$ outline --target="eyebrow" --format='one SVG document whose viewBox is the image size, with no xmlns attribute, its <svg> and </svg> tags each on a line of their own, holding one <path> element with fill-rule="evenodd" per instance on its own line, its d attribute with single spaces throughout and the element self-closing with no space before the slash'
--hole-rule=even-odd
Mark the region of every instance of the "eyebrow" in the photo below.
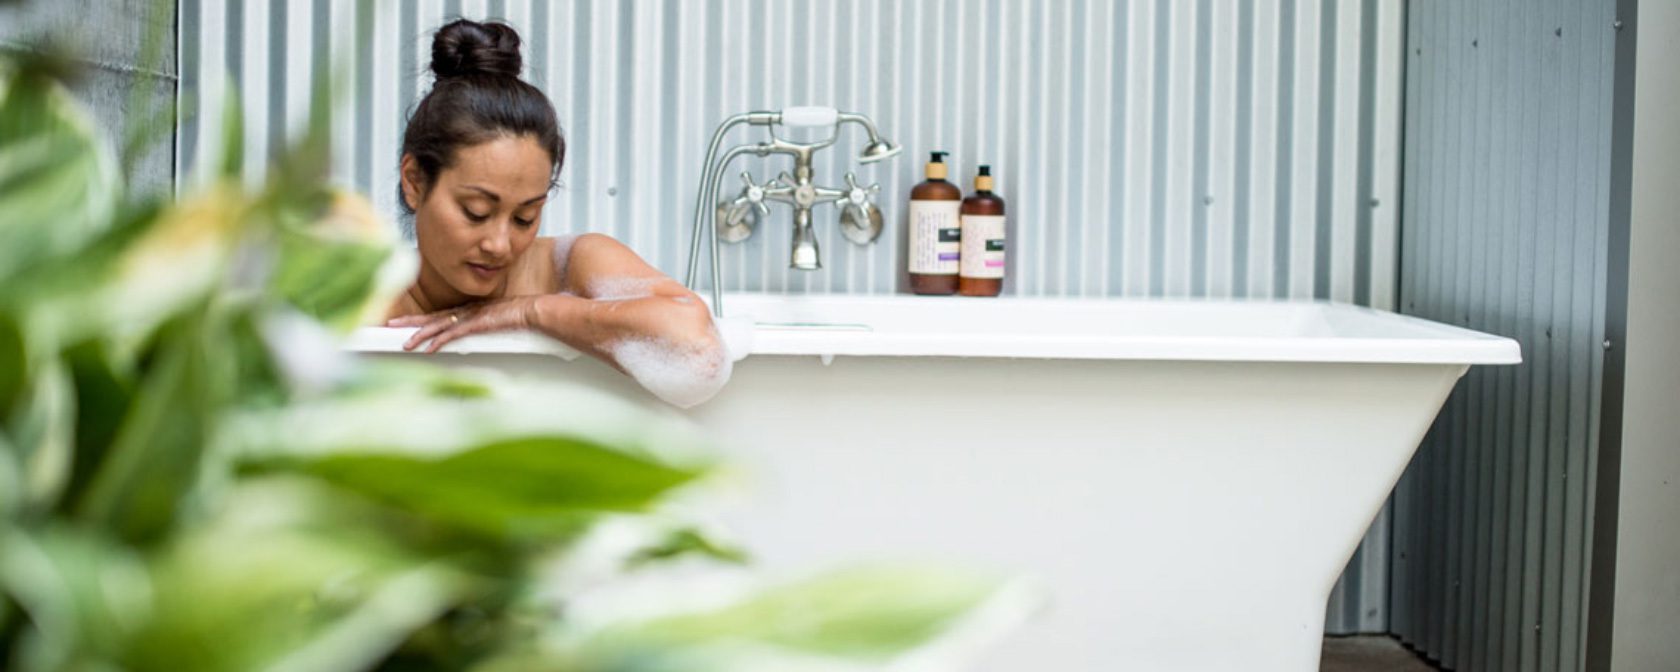
<svg viewBox="0 0 1680 672">
<path fill-rule="evenodd" d="M 483 187 L 472 185 L 463 185 L 464 188 L 480 192 L 495 202 L 500 202 L 501 198 L 498 194 Z M 520 204 L 522 206 L 533 204 L 546 198 L 546 193 L 529 199 Z"/>
</svg>

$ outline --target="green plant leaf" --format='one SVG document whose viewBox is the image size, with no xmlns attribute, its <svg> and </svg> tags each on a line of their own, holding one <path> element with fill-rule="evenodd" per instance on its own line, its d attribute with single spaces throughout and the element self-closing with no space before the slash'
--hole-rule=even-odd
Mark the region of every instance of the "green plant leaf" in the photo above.
<svg viewBox="0 0 1680 672">
<path fill-rule="evenodd" d="M 111 343 L 119 361 L 153 338 L 158 327 L 203 304 L 217 292 L 230 294 L 225 271 L 246 221 L 247 202 L 233 185 L 220 185 L 192 198 L 161 208 L 150 202 L 125 209 L 115 224 L 75 258 L 31 273 L 31 281 L 0 292 L 0 310 L 9 309 L 20 315 L 25 338 L 32 351 L 49 352 L 94 338 Z"/>
<path fill-rule="evenodd" d="M 443 522 L 496 536 L 533 537 L 564 535 L 577 530 L 583 512 L 641 510 L 667 491 L 692 479 L 698 472 L 653 463 L 601 446 L 562 437 L 534 437 L 478 446 L 444 458 L 415 457 L 386 454 L 342 454 L 303 460 L 256 461 L 250 467 L 259 470 L 286 470 L 310 475 Z"/>
<path fill-rule="evenodd" d="M 62 363 L 53 359 L 46 359 L 31 367 L 34 373 L 20 401 L 7 421 L 7 428 L 23 472 L 24 486 L 24 507 L 32 513 L 48 509 L 57 501 L 68 480 L 74 451 L 75 391 L 71 380 Z"/>
<path fill-rule="evenodd" d="M 27 352 L 20 327 L 8 312 L 0 309 L 0 417 L 4 417 L 13 408 L 26 381 Z"/>
<path fill-rule="evenodd" d="M 980 606 L 1001 585 L 994 579 L 943 568 L 855 568 L 768 590 L 734 606 L 713 612 L 669 617 L 636 626 L 637 635 L 664 642 L 699 643 L 736 638 L 751 640 L 783 648 L 868 661 L 882 661 L 927 642 L 954 625 L 960 617 Z"/>
<path fill-rule="evenodd" d="M 701 670 L 757 671 L 802 670 L 855 671 L 884 669 L 955 670 L 972 661 L 978 650 L 1034 612 L 1041 602 L 1040 592 L 1030 585 L 948 567 L 876 565 L 846 569 L 750 593 L 721 606 L 683 610 L 673 614 L 617 621 L 596 629 L 561 636 L 550 650 L 513 657 L 486 667 L 493 670 L 636 670 L 650 672 Z M 621 610 L 625 598 L 604 601 Z M 582 621 L 595 620 L 594 614 L 578 613 Z"/>
<path fill-rule="evenodd" d="M 0 137 L 6 140 L 0 143 L 0 213 L 6 213 L 0 225 L 0 287 L 24 269 L 56 262 L 82 248 L 108 226 L 122 190 L 113 151 L 87 115 L 60 84 L 41 74 L 0 63 Z"/>
<path fill-rule="evenodd" d="M 97 669 L 100 664 L 111 660 L 120 652 L 124 639 L 141 628 L 150 611 L 153 592 L 141 557 L 93 532 L 56 525 L 31 534 L 15 528 L 0 534 L 0 590 L 21 606 L 29 620 L 15 661 L 19 670 Z"/>
<path fill-rule="evenodd" d="M 23 480 L 17 459 L 18 453 L 4 432 L 0 432 L 0 535 L 4 534 L 3 528 L 12 522 L 18 511 L 22 508 L 24 491 Z M 0 634 L 6 630 L 4 621 L 6 608 L 3 600 L 0 600 Z M 3 659 L 3 652 L 0 652 L 0 659 Z"/>
<path fill-rule="evenodd" d="M 119 372 L 112 364 L 103 344 L 97 341 L 86 341 L 65 351 L 63 359 L 69 370 L 75 396 L 75 448 L 68 481 L 63 494 L 63 501 L 75 501 L 79 499 L 106 458 L 135 398 L 134 384 L 129 372 Z"/>
<path fill-rule="evenodd" d="M 384 394 L 362 389 L 353 396 L 300 405 L 280 413 L 251 415 L 230 428 L 229 444 L 247 473 L 297 473 L 313 476 L 456 528 L 500 538 L 565 538 L 578 531 L 593 512 L 644 510 L 667 492 L 700 476 L 707 468 L 696 451 L 704 443 L 693 426 L 675 416 L 657 415 L 578 387 L 523 381 L 494 386 L 494 395 L 477 397 L 437 396 L 432 380 L 418 379 L 419 388 L 388 389 Z"/>
<path fill-rule="evenodd" d="M 472 579 L 446 562 L 418 556 L 384 538 L 379 527 L 356 519 L 363 509 L 320 487 L 294 481 L 269 479 L 229 492 L 217 517 L 175 536 L 157 552 L 150 568 L 156 604 L 143 629 L 128 641 L 122 663 L 137 672 L 191 669 L 213 672 L 257 669 L 343 671 L 368 669 L 418 629 L 480 590 Z"/>
<path fill-rule="evenodd" d="M 290 208 L 277 212 L 276 258 L 269 288 L 271 293 L 341 334 L 370 322 L 382 316 L 392 297 L 413 279 L 413 264 L 405 255 L 396 255 L 394 228 L 381 221 L 364 198 L 341 193 L 325 198 L 318 207 L 302 210 Z"/>
<path fill-rule="evenodd" d="M 743 548 L 717 542 L 695 528 L 685 527 L 669 531 L 657 544 L 638 550 L 627 559 L 626 566 L 631 569 L 688 556 L 700 556 L 731 564 L 745 564 L 750 557 Z"/>
<path fill-rule="evenodd" d="M 147 543 L 167 534 L 198 475 L 213 421 L 227 402 L 226 377 L 235 371 L 222 356 L 227 352 L 208 339 L 205 315 L 187 315 L 168 324 L 159 332 L 157 349 L 136 388 L 133 401 L 114 436 L 106 458 L 100 461 L 84 493 L 74 505 L 75 515 L 84 522 L 110 529 L 120 538 L 131 543 Z"/>
</svg>

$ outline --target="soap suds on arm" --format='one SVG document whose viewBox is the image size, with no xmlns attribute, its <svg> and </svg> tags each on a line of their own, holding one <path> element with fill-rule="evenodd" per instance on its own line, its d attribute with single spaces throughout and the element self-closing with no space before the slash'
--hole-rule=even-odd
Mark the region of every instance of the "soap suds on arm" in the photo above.
<svg viewBox="0 0 1680 672">
<path fill-rule="evenodd" d="M 553 250 L 558 293 L 574 295 L 578 309 L 548 330 L 574 346 L 589 352 L 614 365 L 660 399 L 678 407 L 689 408 L 714 397 L 730 379 L 733 361 L 708 307 L 683 286 L 649 266 L 621 243 L 596 234 L 556 237 Z M 574 246 L 580 256 L 572 260 Z"/>
<path fill-rule="evenodd" d="M 683 408 L 688 408 L 710 399 L 727 383 L 731 373 L 733 360 L 728 354 L 716 324 L 709 321 L 709 312 L 703 337 L 673 338 L 652 335 L 621 338 L 605 344 L 600 351 L 609 356 L 614 364 L 649 391 L 668 403 Z M 658 301 L 668 300 L 684 308 L 672 313 L 692 318 L 696 305 L 689 296 L 656 296 L 654 287 L 671 280 L 664 277 L 626 276 L 593 279 L 589 284 L 588 293 L 594 301 L 618 302 L 648 299 Z"/>
<path fill-rule="evenodd" d="M 712 345 L 678 343 L 658 338 L 627 338 L 609 344 L 603 349 L 624 372 L 653 394 L 668 403 L 686 409 L 708 400 L 717 394 L 728 381 L 732 372 L 732 362 L 714 325 L 711 330 Z"/>
<path fill-rule="evenodd" d="M 590 298 L 607 301 L 640 299 L 654 296 L 653 287 L 669 280 L 663 277 L 615 277 L 597 279 L 590 282 L 587 289 Z"/>
</svg>

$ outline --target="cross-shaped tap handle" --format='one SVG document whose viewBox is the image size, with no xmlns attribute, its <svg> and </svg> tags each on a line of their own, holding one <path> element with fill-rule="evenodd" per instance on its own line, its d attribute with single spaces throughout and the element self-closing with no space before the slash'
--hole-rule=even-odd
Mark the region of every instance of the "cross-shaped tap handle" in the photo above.
<svg viewBox="0 0 1680 672">
<path fill-rule="evenodd" d="M 873 183 L 866 187 L 860 186 L 857 181 L 854 173 L 848 172 L 844 177 L 847 184 L 845 199 L 849 202 L 855 204 L 861 204 L 867 201 L 870 195 L 880 192 L 880 183 Z"/>
<path fill-rule="evenodd" d="M 764 201 L 768 188 L 774 188 L 774 184 L 761 185 L 754 183 L 749 172 L 744 171 L 739 175 L 744 185 L 741 197 L 736 200 L 749 204 L 759 211 L 761 215 L 769 216 L 770 210 Z"/>
</svg>

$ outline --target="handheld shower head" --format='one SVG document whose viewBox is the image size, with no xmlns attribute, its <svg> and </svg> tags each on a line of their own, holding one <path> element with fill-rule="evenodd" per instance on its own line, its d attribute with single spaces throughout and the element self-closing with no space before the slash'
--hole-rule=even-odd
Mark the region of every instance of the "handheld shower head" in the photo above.
<svg viewBox="0 0 1680 672">
<path fill-rule="evenodd" d="M 839 113 L 838 118 L 840 123 L 853 122 L 863 126 L 868 135 L 869 141 L 857 158 L 860 163 L 872 163 L 891 158 L 901 153 L 902 147 L 882 137 L 872 120 L 863 114 L 851 113 Z"/>
<path fill-rule="evenodd" d="M 872 163 L 896 156 L 902 151 L 902 146 L 894 144 L 884 139 L 872 135 L 871 141 L 861 153 L 858 160 L 862 163 Z"/>
</svg>

